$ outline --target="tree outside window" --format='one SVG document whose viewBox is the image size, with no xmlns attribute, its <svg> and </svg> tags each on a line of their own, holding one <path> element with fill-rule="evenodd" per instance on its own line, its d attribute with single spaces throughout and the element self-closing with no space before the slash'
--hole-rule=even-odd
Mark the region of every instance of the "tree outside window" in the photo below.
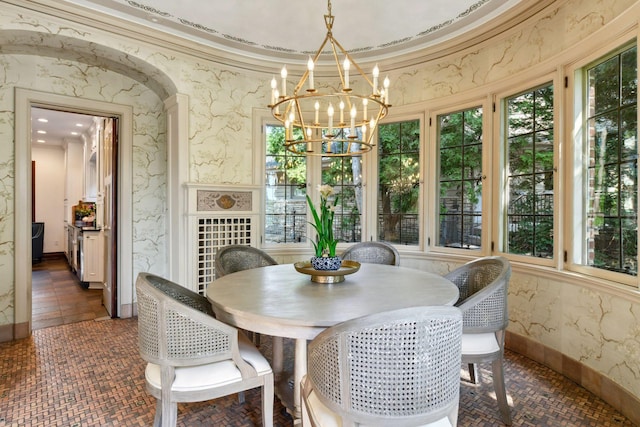
<svg viewBox="0 0 640 427">
<path fill-rule="evenodd" d="M 462 111 L 438 116 L 439 172 L 438 183 L 439 205 L 439 225 L 438 246 L 467 249 L 479 249 L 481 245 L 482 215 L 482 107 L 476 107 Z"/>
<path fill-rule="evenodd" d="M 306 241 L 307 220 L 306 213 L 307 208 L 305 196 L 306 192 L 306 157 L 294 154 L 284 149 L 284 126 L 266 126 L 265 193 L 265 243 L 297 243 Z"/>
<path fill-rule="evenodd" d="M 506 134 L 507 188 L 507 223 L 505 252 L 545 258 L 553 258 L 554 192 L 554 146 L 553 121 L 554 117 L 553 104 L 554 93 L 552 84 L 506 99 Z"/>
<path fill-rule="evenodd" d="M 637 179 L 637 47 L 635 46 L 586 69 L 587 103 L 586 107 L 587 151 L 587 187 L 585 239 L 588 243 L 586 249 L 586 265 L 637 276 L 637 198 L 638 194 Z"/>
<path fill-rule="evenodd" d="M 383 124 L 378 127 L 379 144 L 378 197 L 378 240 L 409 245 L 418 245 L 420 232 L 419 210 L 420 174 L 420 120 Z"/>
<path fill-rule="evenodd" d="M 341 242 L 361 242 L 362 200 L 362 156 L 348 156 L 346 157 L 322 157 L 322 183 L 332 186 L 336 192 L 340 194 L 340 202 L 336 207 L 334 218 L 334 236 Z"/>
</svg>

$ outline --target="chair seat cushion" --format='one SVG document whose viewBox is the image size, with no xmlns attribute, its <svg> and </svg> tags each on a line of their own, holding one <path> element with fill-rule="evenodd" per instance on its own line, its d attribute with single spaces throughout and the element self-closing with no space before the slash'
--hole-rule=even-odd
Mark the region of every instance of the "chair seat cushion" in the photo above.
<svg viewBox="0 0 640 427">
<path fill-rule="evenodd" d="M 257 371 L 258 375 L 268 374 L 272 370 L 270 365 L 266 358 L 260 352 L 251 341 L 244 333 L 240 332 L 239 334 L 238 345 L 241 357 Z"/>
<path fill-rule="evenodd" d="M 222 361 L 214 363 L 194 366 L 180 367 L 175 367 L 175 378 L 172 389 L 173 391 L 184 392 L 204 390 L 214 387 L 218 387 L 240 381 L 241 377 L 240 372 L 232 361 Z M 146 381 L 155 388 L 159 390 L 161 387 L 161 369 L 159 364 L 148 363 L 145 372 Z"/>
<path fill-rule="evenodd" d="M 240 372 L 233 361 L 229 360 L 202 365 L 179 367 L 175 367 L 175 380 L 173 384 L 172 390 L 181 392 L 205 390 L 214 387 L 218 387 L 241 381 L 242 377 Z M 258 375 L 263 375 L 271 372 L 271 368 L 268 362 L 253 344 L 249 340 L 244 334 L 239 333 L 239 348 L 241 356 L 248 363 L 257 371 Z M 148 363 L 145 372 L 146 381 L 155 388 L 161 389 L 161 372 L 160 365 Z"/>
<path fill-rule="evenodd" d="M 495 333 L 485 333 L 471 334 L 463 333 L 462 338 L 462 355 L 478 355 L 495 353 L 500 351 L 500 347 L 497 341 Z"/>
<path fill-rule="evenodd" d="M 343 425 L 341 418 L 322 403 L 318 398 L 315 392 L 312 390 L 308 397 L 307 411 L 311 414 L 311 417 L 319 422 L 319 426 L 324 427 L 342 427 Z M 444 417 L 431 423 L 421 425 L 415 427 L 453 427 L 449 421 L 448 417 Z M 359 424 L 359 427 L 367 427 L 367 424 Z"/>
</svg>

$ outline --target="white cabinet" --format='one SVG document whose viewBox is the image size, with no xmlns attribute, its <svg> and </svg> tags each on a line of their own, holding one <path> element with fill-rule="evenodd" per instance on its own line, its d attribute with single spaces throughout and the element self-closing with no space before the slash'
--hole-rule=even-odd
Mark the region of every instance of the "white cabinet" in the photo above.
<svg viewBox="0 0 640 427">
<path fill-rule="evenodd" d="M 103 235 L 101 230 L 83 230 L 81 234 L 82 243 L 81 244 L 81 269 L 80 280 L 83 282 L 88 282 L 90 288 L 97 288 L 102 289 L 104 280 L 104 248 Z"/>
</svg>

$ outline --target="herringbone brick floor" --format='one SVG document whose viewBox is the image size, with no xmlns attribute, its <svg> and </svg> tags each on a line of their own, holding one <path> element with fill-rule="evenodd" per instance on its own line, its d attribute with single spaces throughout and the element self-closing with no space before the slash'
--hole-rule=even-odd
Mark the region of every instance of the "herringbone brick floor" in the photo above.
<svg viewBox="0 0 640 427">
<path fill-rule="evenodd" d="M 126 319 L 92 320 L 35 330 L 30 338 L 0 344 L 0 426 L 63 426 L 67 427 L 116 426 L 151 426 L 156 402 L 146 393 L 144 382 L 144 364 L 137 351 L 137 318 Z M 632 423 L 600 399 L 566 378 L 531 360 L 507 350 L 505 361 L 505 375 L 514 426 L 538 427 L 547 426 L 598 426 L 633 427 Z M 254 389 L 246 393 L 246 402 L 240 405 L 235 395 L 212 401 L 179 405 L 178 426 L 260 426 L 260 394 Z M 481 384 L 472 386 L 462 380 L 459 417 L 459 426 L 484 427 L 500 425 L 488 366 L 481 366 Z M 274 425 L 278 427 L 292 426 L 292 421 L 276 398 L 274 410 Z M 270 339 L 262 336 L 261 349 L 267 357 L 271 357 Z M 285 354 L 292 355 L 292 342 L 286 339 Z M 286 364 L 291 365 L 290 356 Z"/>
</svg>

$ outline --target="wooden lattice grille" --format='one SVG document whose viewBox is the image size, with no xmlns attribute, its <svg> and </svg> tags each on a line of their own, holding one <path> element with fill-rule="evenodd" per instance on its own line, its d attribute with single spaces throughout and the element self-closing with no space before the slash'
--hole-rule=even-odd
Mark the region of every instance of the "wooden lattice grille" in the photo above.
<svg viewBox="0 0 640 427">
<path fill-rule="evenodd" d="M 218 217 L 214 218 L 199 218 L 197 225 L 197 255 L 198 259 L 197 270 L 197 281 L 198 287 L 197 292 L 204 295 L 208 284 L 215 279 L 215 257 L 218 249 L 225 246 L 235 244 L 251 245 L 253 238 L 253 226 L 251 217 Z"/>
</svg>

